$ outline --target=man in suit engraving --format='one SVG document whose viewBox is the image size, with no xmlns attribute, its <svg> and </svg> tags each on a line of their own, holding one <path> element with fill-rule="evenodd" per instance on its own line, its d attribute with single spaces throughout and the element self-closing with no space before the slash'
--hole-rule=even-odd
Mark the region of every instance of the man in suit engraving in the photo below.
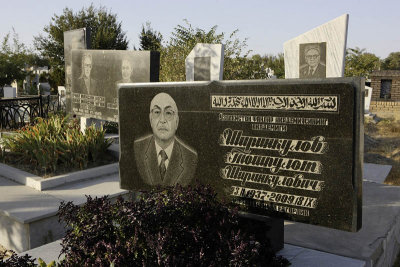
<svg viewBox="0 0 400 267">
<path fill-rule="evenodd" d="M 117 81 L 116 83 L 130 83 L 134 82 L 131 80 L 132 71 L 133 69 L 132 62 L 127 59 L 123 59 L 121 63 L 121 73 L 122 79 Z"/>
<path fill-rule="evenodd" d="M 82 56 L 82 71 L 81 75 L 78 79 L 78 84 L 79 88 L 75 88 L 81 93 L 91 95 L 99 95 L 97 94 L 99 93 L 94 91 L 97 90 L 97 85 L 96 81 L 92 77 L 92 55 L 88 53 L 84 53 Z"/>
<path fill-rule="evenodd" d="M 159 93 L 151 100 L 149 118 L 153 134 L 139 138 L 134 141 L 134 152 L 137 167 L 142 180 L 146 184 L 152 186 L 160 185 L 165 186 L 173 186 L 178 184 L 186 186 L 192 183 L 198 160 L 197 152 L 177 137 L 175 135 L 179 122 L 178 109 L 174 100 L 171 96 L 165 93 Z"/>
<path fill-rule="evenodd" d="M 317 44 L 310 44 L 305 46 L 304 52 L 304 56 L 306 64 L 302 65 L 300 68 L 299 78 L 326 78 L 326 65 L 322 63 L 320 58 L 321 56 L 320 46 Z"/>
</svg>

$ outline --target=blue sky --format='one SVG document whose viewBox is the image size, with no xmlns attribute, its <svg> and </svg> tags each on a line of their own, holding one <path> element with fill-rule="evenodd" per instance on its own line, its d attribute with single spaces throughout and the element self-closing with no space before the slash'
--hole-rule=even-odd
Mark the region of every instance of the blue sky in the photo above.
<svg viewBox="0 0 400 267">
<path fill-rule="evenodd" d="M 139 44 L 138 35 L 142 25 L 147 21 L 151 22 L 152 27 L 162 33 L 165 39 L 169 39 L 170 34 L 178 24 L 183 24 L 185 18 L 194 26 L 207 30 L 218 24 L 217 32 L 224 32 L 228 34 L 238 28 L 238 37 L 242 40 L 247 37 L 248 48 L 259 54 L 275 54 L 283 52 L 283 43 L 309 30 L 344 14 L 349 14 L 349 25 L 347 47 L 361 47 L 383 59 L 391 52 L 400 51 L 400 0 L 394 0 L 338 0 L 334 1 L 322 0 L 283 0 L 277 1 L 245 0 L 155 0 L 142 1 L 116 0 L 95 0 L 91 1 L 77 0 L 42 0 L 38 1 L 28 0 L 0 0 L 1 7 L 0 39 L 14 27 L 21 40 L 29 46 L 33 44 L 33 37 L 43 32 L 44 26 L 49 24 L 51 17 L 55 14 L 60 15 L 66 6 L 76 11 L 88 6 L 92 3 L 96 6 L 104 6 L 117 15 L 130 42 L 130 49 Z"/>
</svg>

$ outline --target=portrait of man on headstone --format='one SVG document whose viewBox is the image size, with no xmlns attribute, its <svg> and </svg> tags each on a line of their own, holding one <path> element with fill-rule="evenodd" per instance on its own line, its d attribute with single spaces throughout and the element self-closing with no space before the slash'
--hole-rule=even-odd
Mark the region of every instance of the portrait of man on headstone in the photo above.
<svg viewBox="0 0 400 267">
<path fill-rule="evenodd" d="M 211 61 L 211 57 L 195 57 L 194 60 L 194 81 L 209 81 L 211 80 L 210 73 Z"/>
<path fill-rule="evenodd" d="M 133 68 L 133 63 L 129 60 L 125 58 L 126 59 L 122 59 L 121 66 L 121 75 L 122 79 L 119 80 L 115 83 L 132 83 L 131 77 Z"/>
<path fill-rule="evenodd" d="M 321 43 L 314 43 L 300 44 L 300 51 L 299 78 L 304 78 L 308 79 L 317 78 L 326 78 L 326 42 Z"/>
<path fill-rule="evenodd" d="M 163 93 L 158 93 L 151 101 L 149 111 L 149 117 L 152 133 L 148 135 L 137 138 L 134 142 L 134 151 L 136 164 L 138 171 L 143 183 L 152 186 L 160 185 L 163 186 L 172 186 L 179 184 L 183 186 L 187 186 L 193 182 L 198 160 L 198 156 L 196 151 L 175 135 L 179 124 L 179 119 L 178 108 L 174 100 L 169 94 Z"/>
<path fill-rule="evenodd" d="M 92 67 L 93 65 L 92 54 L 88 53 L 84 53 L 82 56 L 82 63 L 81 74 L 79 78 L 78 79 L 78 85 L 79 87 L 77 91 L 82 92 L 80 93 L 91 95 L 95 95 L 94 91 L 96 88 L 96 82 L 94 78 L 93 80 L 92 73 Z"/>
</svg>

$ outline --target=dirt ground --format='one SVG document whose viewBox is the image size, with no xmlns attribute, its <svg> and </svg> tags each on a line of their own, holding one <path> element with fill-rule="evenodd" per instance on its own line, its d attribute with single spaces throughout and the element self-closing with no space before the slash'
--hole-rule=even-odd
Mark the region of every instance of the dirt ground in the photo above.
<svg viewBox="0 0 400 267">
<path fill-rule="evenodd" d="M 364 162 L 371 163 L 392 165 L 392 168 L 385 181 L 385 184 L 400 186 L 400 122 L 398 119 L 390 118 L 381 119 L 377 118 L 373 119 L 365 119 L 364 130 L 365 130 L 364 141 Z M 400 267 L 400 253 L 399 253 L 393 267 Z"/>
<path fill-rule="evenodd" d="M 392 168 L 388 176 L 385 181 L 386 184 L 400 186 L 400 121 L 392 118 L 386 119 L 381 119 L 377 118 L 373 119 L 369 118 L 365 120 L 364 150 L 364 162 L 369 163 L 392 165 Z"/>
</svg>

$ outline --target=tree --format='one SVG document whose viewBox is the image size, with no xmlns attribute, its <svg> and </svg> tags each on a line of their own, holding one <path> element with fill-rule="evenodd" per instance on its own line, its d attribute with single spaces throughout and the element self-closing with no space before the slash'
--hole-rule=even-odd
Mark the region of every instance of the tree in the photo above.
<svg viewBox="0 0 400 267">
<path fill-rule="evenodd" d="M 191 24 L 185 19 L 186 26 L 182 25 L 175 27 L 170 40 L 161 48 L 160 59 L 160 81 L 185 81 L 185 59 L 197 43 L 201 43 L 218 44 L 225 43 L 224 72 L 224 79 L 240 79 L 249 73 L 243 68 L 246 62 L 246 58 L 250 51 L 245 51 L 246 41 L 241 41 L 235 37 L 237 30 L 231 33 L 227 39 L 225 39 L 225 33 L 217 33 L 217 26 L 213 26 L 209 31 L 197 28 L 193 28 Z"/>
<path fill-rule="evenodd" d="M 393 52 L 389 54 L 389 56 L 385 59 L 384 59 L 381 66 L 383 70 L 400 70 L 400 52 Z"/>
<path fill-rule="evenodd" d="M 10 39 L 10 32 L 6 35 L 1 43 L 0 52 L 0 87 L 4 87 L 5 85 L 9 85 L 15 80 L 19 81 L 24 79 L 29 72 L 27 65 L 32 61 L 33 57 L 32 53 L 24 44 L 20 42 L 18 37 L 13 28 L 12 42 Z"/>
<path fill-rule="evenodd" d="M 152 30 L 151 24 L 150 22 L 146 22 L 146 27 L 142 24 L 142 29 L 140 34 L 139 36 L 140 42 L 140 46 L 139 50 L 159 51 L 161 50 L 162 34 L 158 32 L 153 29 Z"/>
<path fill-rule="evenodd" d="M 64 85 L 64 38 L 63 33 L 66 31 L 85 27 L 89 29 L 91 38 L 91 49 L 112 49 L 125 50 L 129 47 L 126 35 L 122 30 L 122 23 L 117 21 L 117 15 L 110 12 L 104 7 L 95 8 L 92 3 L 88 8 L 83 8 L 78 12 L 75 13 L 72 9 L 66 8 L 63 10 L 63 14 L 59 15 L 54 14 L 49 25 L 44 27 L 45 35 L 40 35 L 35 38 L 35 45 L 42 55 L 49 60 L 51 71 L 50 79 L 59 85 Z"/>
<path fill-rule="evenodd" d="M 279 79 L 284 79 L 285 77 L 284 55 L 283 53 L 282 53 L 278 53 L 278 55 L 270 55 L 264 56 L 265 66 L 268 67 L 274 71 L 274 75 Z"/>
<path fill-rule="evenodd" d="M 355 48 L 348 48 L 346 52 L 345 76 L 350 77 L 355 76 L 359 76 L 368 78 L 369 74 L 374 70 L 379 69 L 380 65 L 380 59 L 375 55 L 371 53 L 365 52 L 365 49 L 361 49 L 357 47 Z"/>
</svg>

